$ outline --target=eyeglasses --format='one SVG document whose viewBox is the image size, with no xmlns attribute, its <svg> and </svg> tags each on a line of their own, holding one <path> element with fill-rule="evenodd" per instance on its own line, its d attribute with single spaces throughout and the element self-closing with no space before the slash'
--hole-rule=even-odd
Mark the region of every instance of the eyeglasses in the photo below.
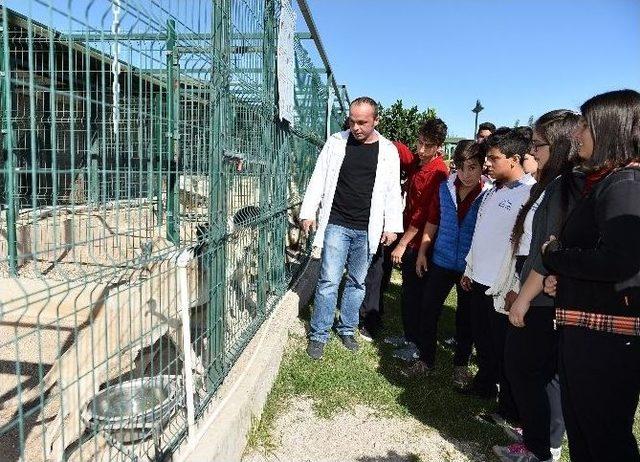
<svg viewBox="0 0 640 462">
<path fill-rule="evenodd" d="M 535 153 L 537 153 L 539 149 L 545 146 L 549 146 L 549 143 L 533 143 L 531 150 Z"/>
</svg>

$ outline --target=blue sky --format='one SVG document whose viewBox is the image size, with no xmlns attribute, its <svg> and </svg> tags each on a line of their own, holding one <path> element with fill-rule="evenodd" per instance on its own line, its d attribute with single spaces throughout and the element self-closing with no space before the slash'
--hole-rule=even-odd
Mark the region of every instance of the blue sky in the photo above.
<svg viewBox="0 0 640 462">
<path fill-rule="evenodd" d="M 450 135 L 472 136 L 474 116 L 471 111 L 478 97 L 485 108 L 480 115 L 480 121 L 490 120 L 499 125 L 512 125 L 518 118 L 525 125 L 531 115 L 536 117 L 554 108 L 577 109 L 582 102 L 594 94 L 625 87 L 640 90 L 640 0 L 307 0 L 310 7 L 337 80 L 348 86 L 350 98 L 367 94 L 387 105 L 401 97 L 406 106 L 417 104 L 419 108 L 434 107 L 449 126 Z"/>
</svg>

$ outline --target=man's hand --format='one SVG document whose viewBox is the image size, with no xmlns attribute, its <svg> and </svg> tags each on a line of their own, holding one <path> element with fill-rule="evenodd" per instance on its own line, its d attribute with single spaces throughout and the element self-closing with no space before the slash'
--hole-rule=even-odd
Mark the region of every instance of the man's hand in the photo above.
<svg viewBox="0 0 640 462">
<path fill-rule="evenodd" d="M 511 305 L 509 312 L 509 322 L 516 327 L 525 327 L 524 318 L 530 307 L 530 303 L 522 300 L 519 296 Z"/>
<path fill-rule="evenodd" d="M 406 248 L 406 246 L 401 243 L 399 243 L 395 248 L 393 251 L 391 255 L 391 259 L 393 264 L 398 264 L 402 263 L 402 258 L 405 252 Z"/>
<path fill-rule="evenodd" d="M 392 232 L 384 232 L 381 237 L 381 241 L 380 241 L 383 246 L 388 246 L 392 244 L 397 238 L 397 234 Z"/>
<path fill-rule="evenodd" d="M 304 219 L 303 221 L 302 219 L 302 229 L 306 235 L 304 236 L 308 236 L 310 232 L 315 232 L 316 228 L 316 222 L 317 221 L 313 220 Z"/>
<path fill-rule="evenodd" d="M 511 306 L 516 299 L 518 295 L 515 291 L 510 291 L 506 294 L 505 299 L 505 311 L 509 311 Z"/>
<path fill-rule="evenodd" d="M 467 276 L 465 276 L 463 275 L 460 281 L 461 286 L 466 292 L 471 291 L 472 287 L 472 283 L 471 279 Z"/>
<path fill-rule="evenodd" d="M 428 268 L 427 258 L 425 254 L 420 253 L 417 258 L 416 265 L 416 274 L 420 277 L 421 277 L 427 272 Z"/>
<path fill-rule="evenodd" d="M 545 293 L 552 297 L 556 297 L 557 281 L 557 277 L 554 275 L 550 275 L 544 278 L 544 287 L 543 289 Z"/>
</svg>

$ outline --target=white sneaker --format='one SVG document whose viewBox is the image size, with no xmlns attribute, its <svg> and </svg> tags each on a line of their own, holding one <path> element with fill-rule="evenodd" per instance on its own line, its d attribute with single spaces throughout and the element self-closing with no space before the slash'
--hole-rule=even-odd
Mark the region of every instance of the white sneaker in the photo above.
<svg viewBox="0 0 640 462">
<path fill-rule="evenodd" d="M 553 462 L 557 462 L 561 460 L 562 447 L 554 448 L 553 447 L 549 449 L 552 455 Z"/>
<path fill-rule="evenodd" d="M 392 355 L 392 357 L 399 359 L 403 361 L 410 362 L 414 361 L 420 357 L 419 352 L 415 344 L 411 342 L 407 342 L 407 346 L 404 348 L 395 350 Z"/>
<path fill-rule="evenodd" d="M 383 343 L 389 344 L 396 348 L 401 348 L 405 347 L 409 344 L 408 343 L 406 339 L 403 335 L 399 336 L 393 336 L 385 337 L 383 341 L 385 342 Z"/>
</svg>

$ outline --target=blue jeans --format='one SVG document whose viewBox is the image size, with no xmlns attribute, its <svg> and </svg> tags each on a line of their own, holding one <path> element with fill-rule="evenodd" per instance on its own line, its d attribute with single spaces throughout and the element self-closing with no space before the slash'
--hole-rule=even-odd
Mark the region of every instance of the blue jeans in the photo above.
<svg viewBox="0 0 640 462">
<path fill-rule="evenodd" d="M 368 244 L 368 234 L 366 230 L 356 230 L 336 225 L 328 224 L 325 233 L 322 254 L 322 264 L 315 295 L 315 303 L 310 322 L 309 339 L 326 343 L 334 320 L 339 288 L 346 263 L 347 276 L 340 307 L 340 318 L 336 328 L 339 335 L 354 335 L 359 319 L 359 309 L 365 295 L 365 280 L 371 257 Z"/>
</svg>

